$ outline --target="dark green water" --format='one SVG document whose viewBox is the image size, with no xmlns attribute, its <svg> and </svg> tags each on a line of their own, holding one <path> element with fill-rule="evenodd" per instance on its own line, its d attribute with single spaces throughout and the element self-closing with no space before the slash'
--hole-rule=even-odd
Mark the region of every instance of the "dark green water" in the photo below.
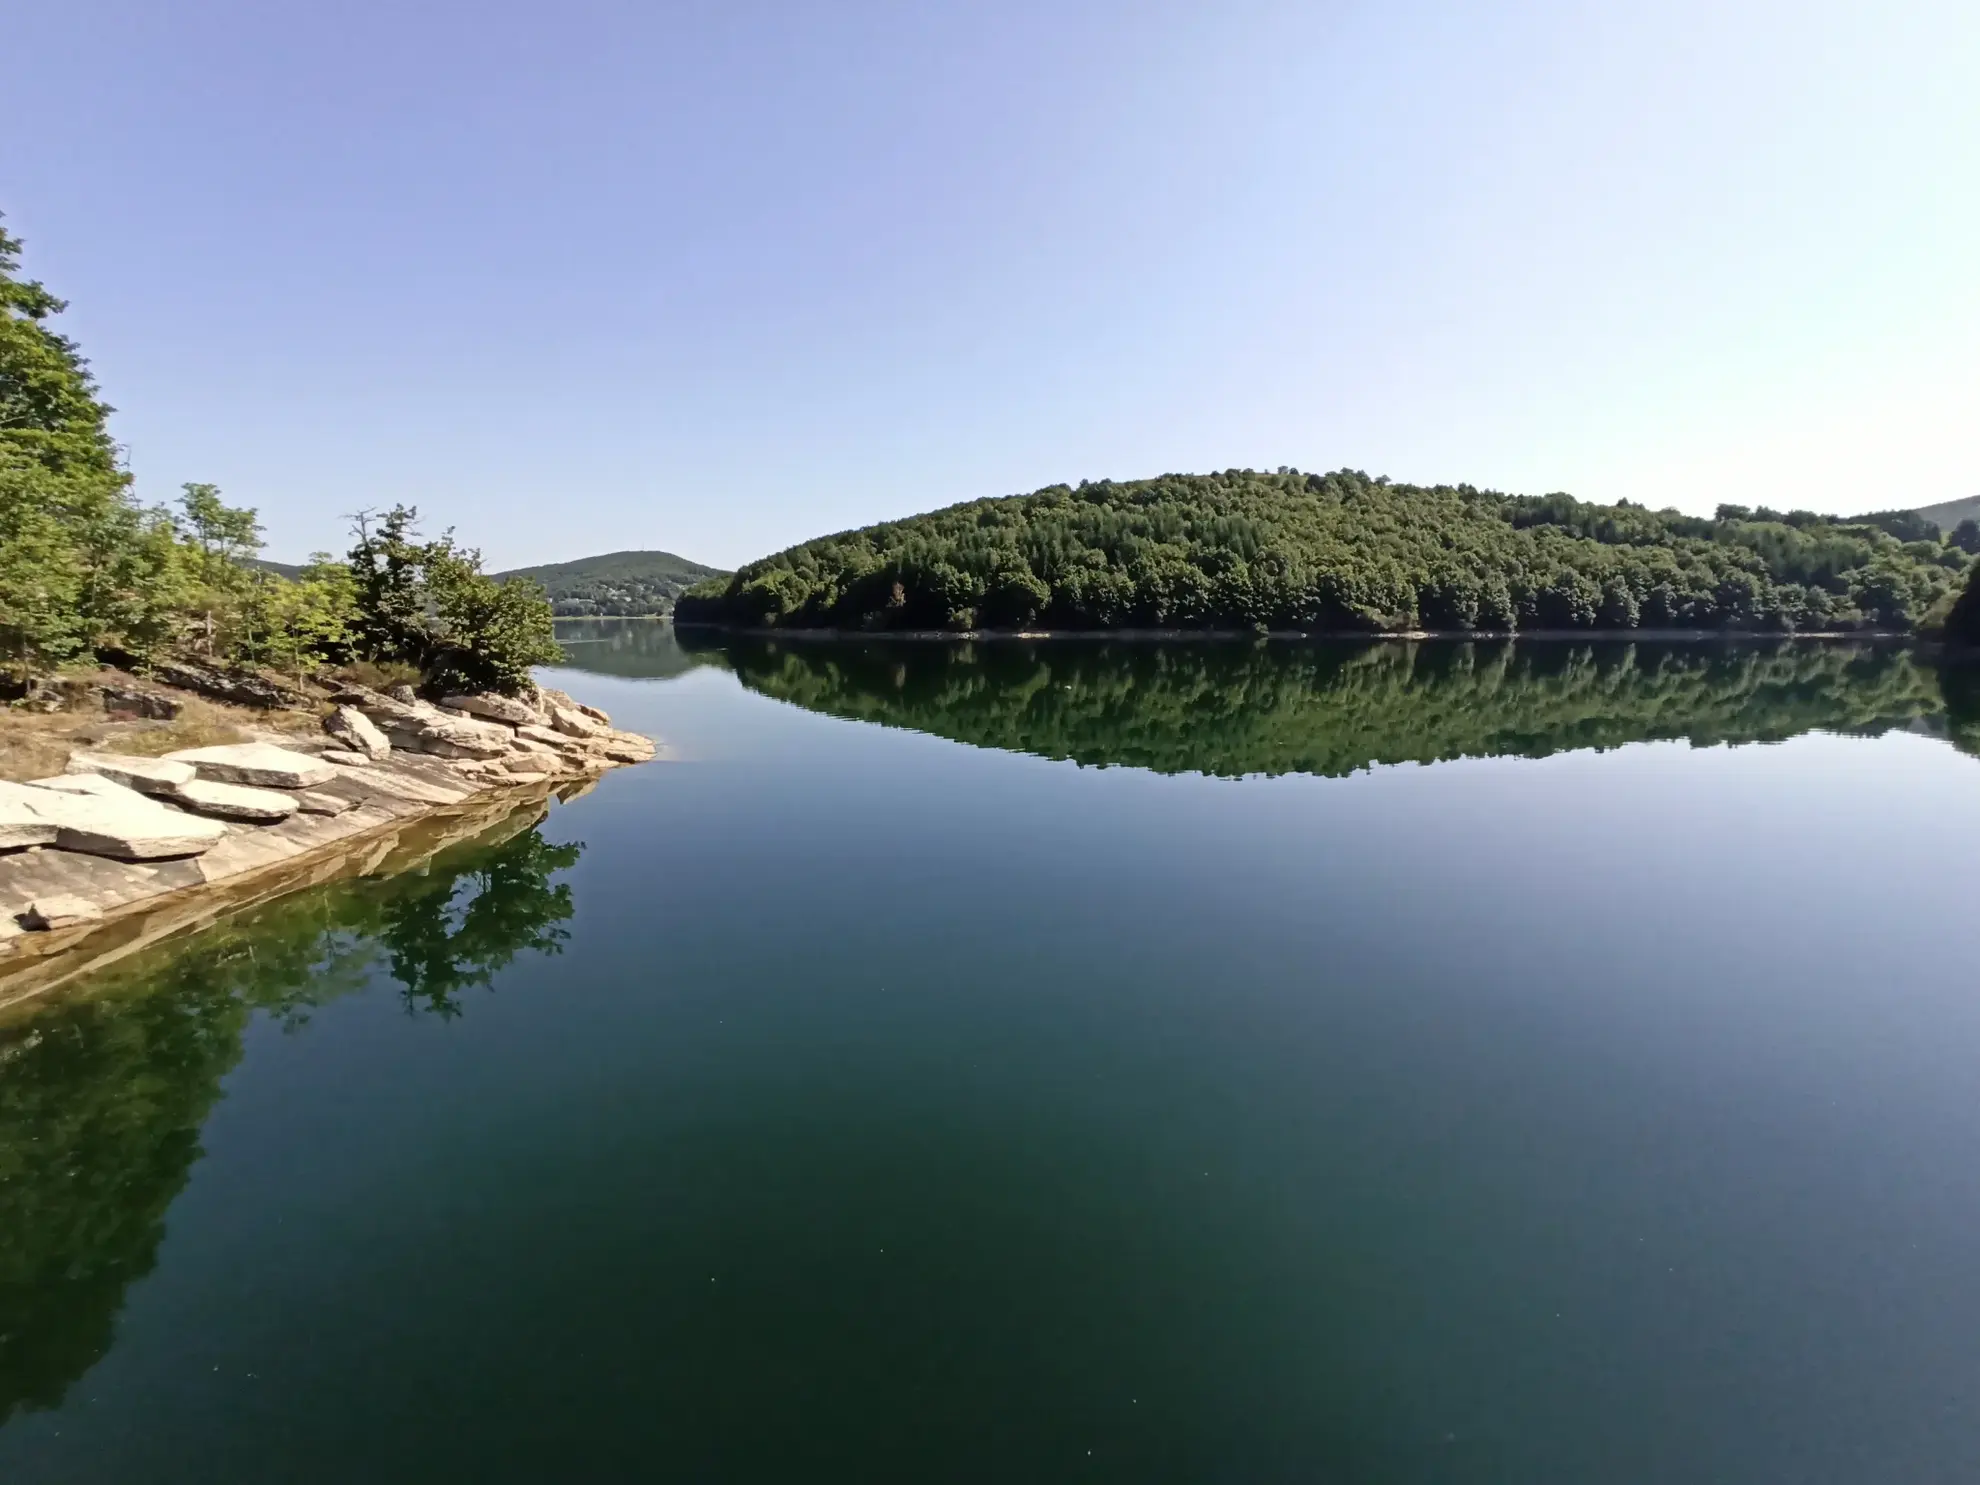
<svg viewBox="0 0 1980 1485">
<path fill-rule="evenodd" d="M 8 1482 L 1019 1480 L 1453 1482 L 1930 1482 L 1980 1479 L 1980 1005 L 1968 932 L 1980 804 L 1967 692 L 1902 652 L 1828 648 L 690 645 L 653 625 L 559 680 L 673 745 L 682 761 L 617 772 L 531 830 L 453 849 L 421 873 L 318 889 L 119 969 L 84 995 L 0 1027 L 0 1474 Z"/>
</svg>

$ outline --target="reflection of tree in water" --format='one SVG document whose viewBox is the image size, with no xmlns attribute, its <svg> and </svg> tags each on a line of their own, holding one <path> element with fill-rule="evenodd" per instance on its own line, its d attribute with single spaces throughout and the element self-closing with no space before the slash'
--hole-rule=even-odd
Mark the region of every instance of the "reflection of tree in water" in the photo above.
<svg viewBox="0 0 1980 1485">
<path fill-rule="evenodd" d="M 550 876 L 575 864 L 581 845 L 551 845 L 530 829 L 498 843 L 470 842 L 443 851 L 420 872 L 334 884 L 297 894 L 122 964 L 76 996 L 0 1033 L 0 1422 L 20 1410 L 57 1405 L 68 1387 L 108 1351 L 126 1287 L 151 1269 L 170 1206 L 200 1153 L 198 1134 L 257 1011 L 300 1026 L 311 1008 L 368 985 L 381 967 L 399 984 L 409 1011 L 459 1016 L 461 990 L 486 985 L 519 952 L 558 952 L 573 910 L 570 888 Z"/>
<path fill-rule="evenodd" d="M 1808 642 L 1717 644 L 1525 642 L 1244 643 L 803 641 L 728 639 L 713 654 L 753 690 L 820 712 L 933 733 L 967 743 L 1093 764 L 1224 775 L 1301 772 L 1337 777 L 1377 764 L 1471 757 L 1528 756 L 1666 738 L 1704 744 L 1777 741 L 1813 730 L 1871 733 L 1903 726 L 1937 728 L 1943 705 L 1933 671 L 1903 647 Z"/>
</svg>

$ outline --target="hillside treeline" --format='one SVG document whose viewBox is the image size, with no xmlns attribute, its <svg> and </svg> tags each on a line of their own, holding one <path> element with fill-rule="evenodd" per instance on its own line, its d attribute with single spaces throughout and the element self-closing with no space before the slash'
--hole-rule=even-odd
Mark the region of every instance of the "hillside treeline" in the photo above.
<svg viewBox="0 0 1980 1485">
<path fill-rule="evenodd" d="M 982 500 L 808 542 L 691 589 L 676 605 L 678 622 L 761 628 L 909 630 L 1180 628 L 1331 632 L 1695 629 L 1910 632 L 1947 609 L 1969 566 L 1969 553 L 1936 533 L 1908 541 L 1884 528 L 1911 529 L 1887 517 L 1847 523 L 1805 512 L 1722 506 L 1712 519 L 1624 504 L 1596 506 L 1562 495 L 1515 497 L 1463 486 L 1413 487 L 1349 471 L 1320 475 L 1287 469 L 1052 486 L 1028 495 Z"/>
<path fill-rule="evenodd" d="M 556 617 L 650 617 L 670 614 L 680 594 L 701 581 L 728 575 L 724 572 L 665 551 L 629 551 L 496 574 L 504 582 L 519 578 L 535 582 L 545 590 Z"/>
<path fill-rule="evenodd" d="M 141 503 L 108 428 L 109 412 L 76 345 L 52 325 L 65 305 L 41 284 L 18 276 L 20 242 L 0 230 L 0 680 L 13 690 L 50 671 L 103 658 L 137 666 L 171 652 L 230 666 L 265 667 L 300 677 L 324 665 L 361 659 L 416 671 L 435 689 L 516 689 L 532 666 L 556 659 L 548 604 L 539 588 L 499 583 L 481 572 L 479 554 L 446 535 L 424 540 L 410 507 L 359 518 L 347 561 L 320 554 L 291 579 L 256 565 L 261 531 L 254 510 L 228 506 L 210 484 L 187 484 L 172 506 Z"/>
<path fill-rule="evenodd" d="M 1270 642 L 1174 645 L 1096 641 L 822 644 L 737 637 L 695 652 L 730 668 L 752 690 L 814 711 L 933 734 L 969 744 L 1094 765 L 1231 776 L 1295 773 L 1340 777 L 1375 765 L 1498 756 L 1532 757 L 1653 740 L 1684 740 L 1696 745 L 1779 741 L 1813 730 L 1873 735 L 1899 726 L 1944 731 L 1946 706 L 1938 674 L 1903 646 L 1775 641 L 1736 645 L 1515 643 L 1506 641 L 1375 642 L 1354 646 Z"/>
</svg>

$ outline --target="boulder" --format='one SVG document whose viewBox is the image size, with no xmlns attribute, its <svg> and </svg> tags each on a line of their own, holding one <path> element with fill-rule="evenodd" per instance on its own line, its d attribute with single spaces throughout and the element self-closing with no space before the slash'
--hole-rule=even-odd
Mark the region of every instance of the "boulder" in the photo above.
<svg viewBox="0 0 1980 1485">
<path fill-rule="evenodd" d="M 382 758 L 391 751 L 391 743 L 372 720 L 354 706 L 340 706 L 324 719 L 323 728 L 326 733 L 339 740 L 345 751 L 361 753 L 371 758 Z"/>
<path fill-rule="evenodd" d="M 9 801 L 55 827 L 55 848 L 131 861 L 141 861 L 200 854 L 226 835 L 227 827 L 217 821 L 192 817 L 130 791 L 114 797 L 122 787 L 103 780 L 99 790 L 77 794 L 56 789 L 0 783 L 0 806 Z"/>
<path fill-rule="evenodd" d="M 397 746 L 445 758 L 496 758 L 510 751 L 511 733 L 500 725 L 447 717 L 436 713 L 415 720 L 387 721 L 386 729 Z"/>
<path fill-rule="evenodd" d="M 519 700 L 490 693 L 478 693 L 445 697 L 440 704 L 459 711 L 514 726 L 540 724 L 544 718 L 536 709 Z"/>
<path fill-rule="evenodd" d="M 361 752 L 372 758 L 381 758 L 393 748 L 374 721 L 354 707 L 340 707 L 323 720 L 323 731 L 334 737 L 345 752 Z"/>
<path fill-rule="evenodd" d="M 548 710 L 550 725 L 554 730 L 565 735 L 585 739 L 604 736 L 610 732 L 609 725 L 599 721 L 574 707 L 565 706 L 552 702 Z"/>
<path fill-rule="evenodd" d="M 604 711 L 576 700 L 566 692 L 544 688 L 538 693 L 545 705 L 554 704 L 580 713 L 608 727 L 611 719 Z"/>
<path fill-rule="evenodd" d="M 183 703 L 165 693 L 122 684 L 106 684 L 98 687 L 106 713 L 114 717 L 132 717 L 168 721 L 176 719 L 183 712 Z"/>
<path fill-rule="evenodd" d="M 318 756 L 326 762 L 345 767 L 366 767 L 374 761 L 368 754 L 337 749 L 327 749 Z"/>
<path fill-rule="evenodd" d="M 354 807 L 357 801 L 318 791 L 302 791 L 294 796 L 298 807 L 305 814 L 324 816 L 338 815 Z"/>
<path fill-rule="evenodd" d="M 69 757 L 65 772 L 71 775 L 96 775 L 141 793 L 169 796 L 179 786 L 193 781 L 198 775 L 193 764 L 162 759 L 80 752 Z"/>
<path fill-rule="evenodd" d="M 99 920 L 103 917 L 102 909 L 93 902 L 74 894 L 53 894 L 35 899 L 16 917 L 22 926 L 31 930 L 47 931 Z"/>
<path fill-rule="evenodd" d="M 202 780 L 287 790 L 311 788 L 336 778 L 335 768 L 322 760 L 265 743 L 248 743 L 188 749 L 166 755 L 170 760 L 193 764 Z"/>
<path fill-rule="evenodd" d="M 293 795 L 262 788 L 230 783 L 197 780 L 178 787 L 173 797 L 180 805 L 199 813 L 217 818 L 261 824 L 277 823 L 295 813 L 299 802 Z"/>
<path fill-rule="evenodd" d="M 409 706 L 416 705 L 419 699 L 413 688 L 409 684 L 400 683 L 387 688 L 385 694 L 388 699 L 401 704 Z"/>
<path fill-rule="evenodd" d="M 248 671 L 223 671 L 186 661 L 155 665 L 152 673 L 161 683 L 229 703 L 266 709 L 288 709 L 306 704 L 306 697 Z"/>
</svg>

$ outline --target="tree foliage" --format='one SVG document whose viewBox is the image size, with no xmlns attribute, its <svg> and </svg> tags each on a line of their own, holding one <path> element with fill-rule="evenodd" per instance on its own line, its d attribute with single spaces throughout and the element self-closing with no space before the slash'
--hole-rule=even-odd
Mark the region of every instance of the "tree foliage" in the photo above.
<svg viewBox="0 0 1980 1485">
<path fill-rule="evenodd" d="M 13 682 L 107 651 L 141 660 L 180 647 L 213 662 L 272 667 L 297 676 L 353 653 L 418 664 L 436 688 L 515 690 L 527 682 L 529 666 L 556 659 L 547 599 L 530 583 L 499 584 L 480 572 L 479 554 L 445 538 L 419 542 L 412 510 L 397 507 L 359 535 L 365 562 L 355 569 L 319 554 L 293 579 L 257 564 L 262 531 L 254 509 L 227 505 L 214 484 L 187 483 L 174 510 L 139 505 L 108 430 L 109 413 L 76 346 L 49 323 L 65 306 L 40 283 L 18 276 L 20 243 L 0 230 L 0 671 Z"/>
<path fill-rule="evenodd" d="M 500 581 L 482 572 L 479 551 L 457 545 L 451 531 L 430 542 L 419 539 L 417 510 L 401 505 L 381 513 L 361 512 L 356 519 L 349 561 L 355 599 L 353 626 L 360 651 L 368 658 L 397 660 L 419 666 L 434 691 L 451 692 L 499 691 L 510 695 L 528 685 L 531 667 L 560 660 L 550 605 L 541 587 L 523 578 Z"/>
<path fill-rule="evenodd" d="M 1710 519 L 1630 505 L 1597 506 L 1562 495 L 1517 498 L 1464 486 L 1417 488 L 1349 471 L 1317 476 L 1287 469 L 1049 487 L 1029 495 L 982 500 L 805 543 L 694 588 L 677 602 L 677 621 L 742 627 L 891 630 L 1190 629 L 1334 632 L 1715 629 L 1770 631 L 1910 630 L 1966 569 L 1967 554 L 1935 540 L 1903 540 L 1874 523 L 1840 522 L 1808 513 L 1724 506 Z"/>
</svg>

